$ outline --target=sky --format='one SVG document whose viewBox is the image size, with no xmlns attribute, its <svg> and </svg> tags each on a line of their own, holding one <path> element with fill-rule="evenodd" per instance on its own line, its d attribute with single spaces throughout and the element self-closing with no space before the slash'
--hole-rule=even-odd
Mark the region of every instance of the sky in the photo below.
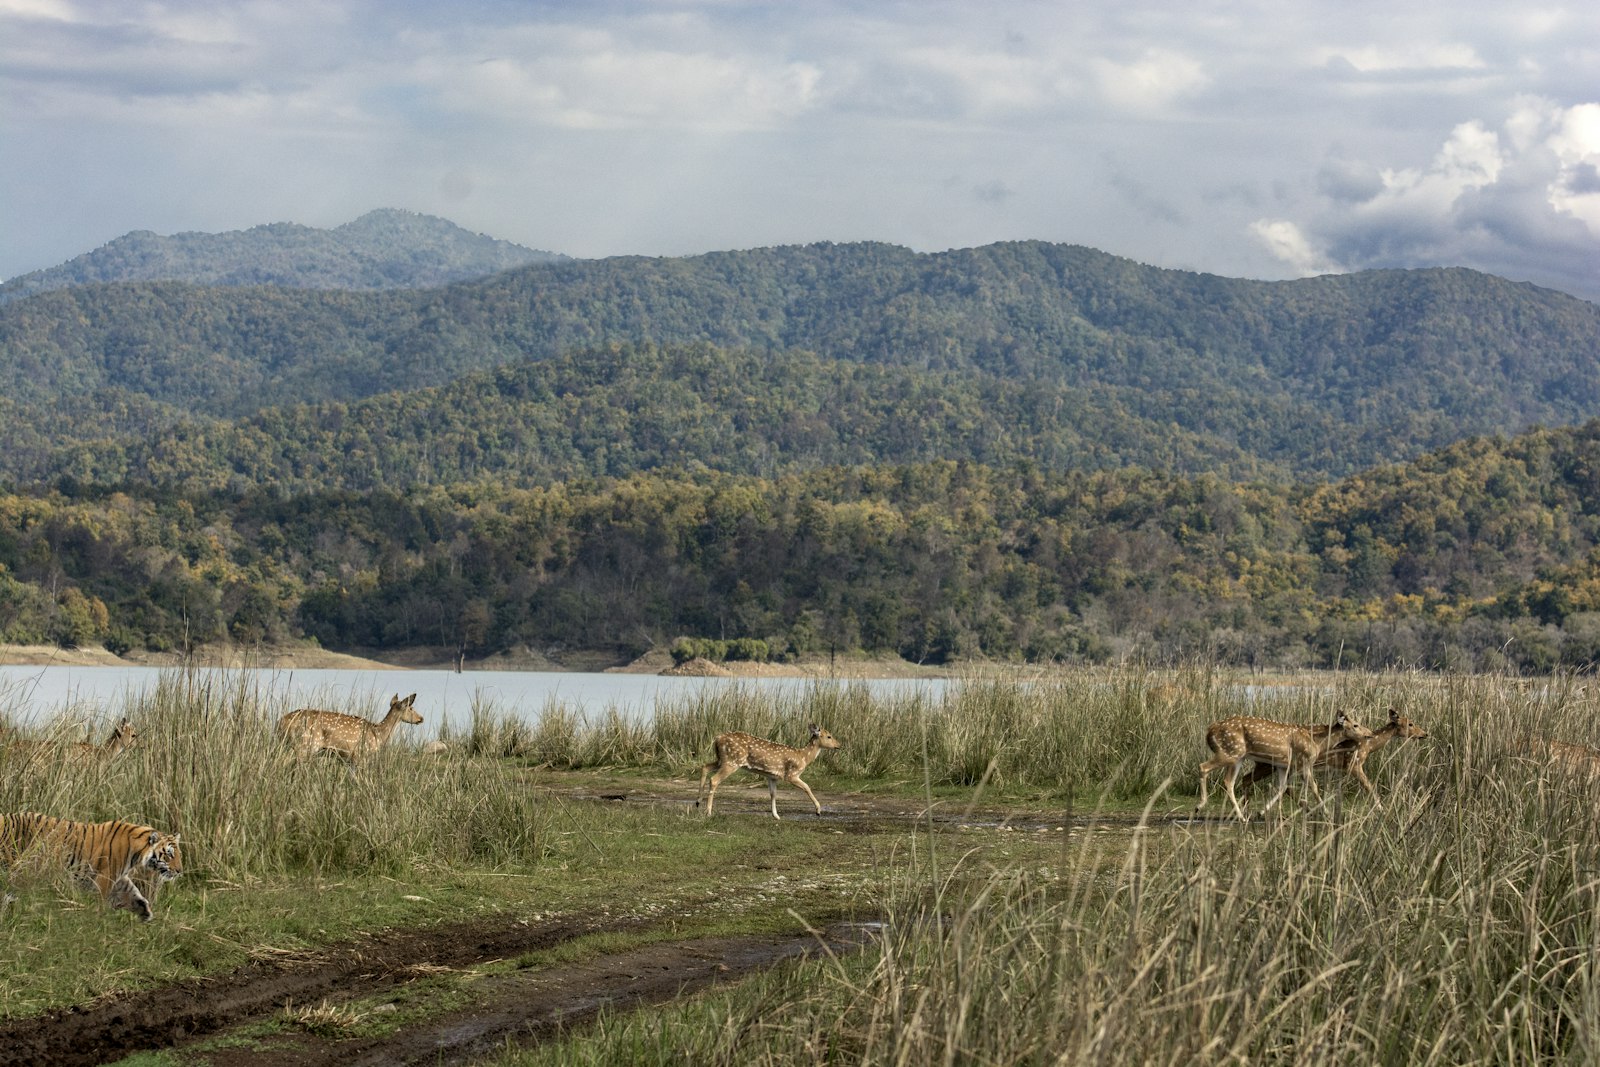
<svg viewBox="0 0 1600 1067">
<path fill-rule="evenodd" d="M 1081 244 L 1158 266 L 1269 280 L 1380 267 L 1465 266 L 1600 301 L 1600 3 L 1486 0 L 1293 2 L 710 0 L 701 3 L 382 0 L 0 0 L 0 279 L 58 264 L 133 230 L 220 232 L 280 221 L 334 227 L 379 206 L 410 209 L 530 247 L 578 256 L 676 255 L 818 241 L 888 241 L 926 252 L 1027 238 Z"/>
</svg>

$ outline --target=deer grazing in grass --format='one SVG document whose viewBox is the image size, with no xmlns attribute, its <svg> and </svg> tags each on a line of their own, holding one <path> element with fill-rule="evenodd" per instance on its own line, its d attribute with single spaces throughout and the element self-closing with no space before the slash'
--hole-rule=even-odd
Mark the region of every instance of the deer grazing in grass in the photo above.
<svg viewBox="0 0 1600 1067">
<path fill-rule="evenodd" d="M 1426 732 L 1412 720 L 1400 714 L 1397 708 L 1390 707 L 1388 724 L 1373 732 L 1371 737 L 1357 741 L 1346 741 L 1323 751 L 1315 760 L 1315 769 L 1333 768 L 1354 777 L 1372 798 L 1375 806 L 1382 807 L 1377 792 L 1364 770 L 1366 761 L 1391 741 L 1427 738 Z M 1275 767 L 1270 763 L 1258 762 L 1250 773 L 1239 783 L 1247 796 L 1256 783 L 1273 773 Z M 1331 728 L 1320 724 L 1310 728 L 1314 739 L 1321 741 Z"/>
<path fill-rule="evenodd" d="M 108 761 L 133 745 L 138 737 L 138 732 L 129 719 L 124 716 L 104 743 L 97 744 L 87 741 L 68 743 L 48 740 L 14 739 L 0 742 L 11 755 L 30 760 L 63 760 L 82 765 Z"/>
<path fill-rule="evenodd" d="M 822 814 L 822 807 L 809 786 L 801 778 L 802 771 L 825 749 L 839 749 L 843 745 L 827 731 L 812 723 L 810 727 L 810 744 L 805 748 L 796 748 L 769 741 L 744 732 L 730 732 L 719 735 L 714 741 L 715 760 L 703 766 L 700 788 L 704 796 L 706 815 L 711 815 L 716 790 L 723 780 L 742 768 L 767 777 L 773 818 L 780 818 L 776 804 L 777 784 L 780 779 L 802 788 L 813 802 L 817 815 Z M 709 774 L 710 786 L 708 794 L 705 785 Z"/>
<path fill-rule="evenodd" d="M 1348 740 L 1358 742 L 1373 737 L 1373 732 L 1340 712 L 1323 737 L 1315 737 L 1312 727 L 1247 716 L 1237 716 L 1211 723 L 1206 734 L 1206 743 L 1214 755 L 1200 765 L 1200 784 L 1197 811 L 1206 804 L 1208 777 L 1213 770 L 1225 769 L 1225 788 L 1239 819 L 1249 821 L 1235 793 L 1235 782 L 1241 762 L 1248 758 L 1273 766 L 1278 774 L 1278 790 L 1263 810 L 1270 811 L 1286 792 L 1291 773 L 1299 769 L 1319 803 L 1322 798 L 1313 773 L 1314 762 L 1323 752 Z"/>
<path fill-rule="evenodd" d="M 1537 736 L 1527 736 L 1514 741 L 1511 747 L 1513 752 L 1584 777 L 1600 777 L 1600 749 L 1585 745 L 1567 742 L 1556 741 Z"/>
<path fill-rule="evenodd" d="M 304 760 L 324 750 L 346 760 L 351 769 L 384 746 L 399 723 L 420 724 L 424 719 L 413 707 L 418 694 L 414 693 L 402 700 L 398 694 L 392 697 L 389 711 L 381 721 L 375 723 L 358 716 L 317 709 L 299 709 L 285 715 L 277 725 L 278 738 L 293 747 L 296 754 Z"/>
<path fill-rule="evenodd" d="M 110 759 L 132 746 L 138 737 L 137 731 L 128 718 L 123 717 L 105 741 L 99 745 L 88 742 L 76 742 L 70 750 L 71 757 L 82 762 Z"/>
</svg>

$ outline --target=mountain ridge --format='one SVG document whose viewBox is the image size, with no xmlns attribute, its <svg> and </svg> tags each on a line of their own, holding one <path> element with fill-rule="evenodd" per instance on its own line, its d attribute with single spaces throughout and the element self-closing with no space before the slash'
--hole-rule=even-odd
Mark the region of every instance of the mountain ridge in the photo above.
<svg viewBox="0 0 1600 1067">
<path fill-rule="evenodd" d="M 465 230 L 447 220 L 401 209 L 381 208 L 327 230 L 291 222 L 265 223 L 242 230 L 218 232 L 188 231 L 166 235 L 137 229 L 58 265 L 20 275 L 0 284 L 0 303 L 75 285 L 137 281 L 175 281 L 224 286 L 277 285 L 294 288 L 371 290 L 433 287 L 537 262 L 552 262 L 567 258 Z"/>
<path fill-rule="evenodd" d="M 0 368 L 16 384 L 7 397 L 6 444 L 37 467 L 41 456 L 124 434 L 117 426 L 152 435 L 197 420 L 238 421 L 270 409 L 358 404 L 368 397 L 435 388 L 487 370 L 620 346 L 705 344 L 731 352 L 810 352 L 822 359 L 938 376 L 959 392 L 963 377 L 1057 392 L 1070 410 L 1095 397 L 1115 399 L 1106 411 L 1156 435 L 1165 424 L 1216 445 L 1218 469 L 1239 469 L 1230 449 L 1296 476 L 1333 476 L 1419 454 L 1471 435 L 1575 423 L 1600 415 L 1600 307 L 1551 290 L 1455 268 L 1385 271 L 1269 283 L 1151 267 L 1082 246 L 1016 242 L 926 254 L 884 243 L 821 243 L 673 258 L 626 257 L 533 264 L 433 289 L 376 291 L 209 287 L 177 282 L 104 283 L 57 290 L 0 306 Z M 64 402 L 81 409 L 73 425 L 54 414 Z M 7 458 L 0 472 L 18 476 L 17 462 Z"/>
</svg>

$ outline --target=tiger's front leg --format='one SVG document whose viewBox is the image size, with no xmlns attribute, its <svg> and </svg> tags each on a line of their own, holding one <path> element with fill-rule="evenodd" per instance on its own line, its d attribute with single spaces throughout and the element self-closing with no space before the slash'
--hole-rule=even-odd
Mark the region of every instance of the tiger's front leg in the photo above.
<svg viewBox="0 0 1600 1067">
<path fill-rule="evenodd" d="M 149 902 L 130 878 L 125 876 L 116 881 L 111 887 L 106 899 L 113 909 L 129 910 L 138 916 L 141 921 L 148 922 L 153 919 L 153 910 Z"/>
</svg>

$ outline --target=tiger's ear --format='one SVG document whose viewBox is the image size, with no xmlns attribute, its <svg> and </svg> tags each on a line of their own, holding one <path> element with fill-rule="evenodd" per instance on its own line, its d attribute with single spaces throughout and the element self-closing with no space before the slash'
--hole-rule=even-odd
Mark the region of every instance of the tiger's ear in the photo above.
<svg viewBox="0 0 1600 1067">
<path fill-rule="evenodd" d="M 150 830 L 148 844 L 152 846 L 158 844 L 162 836 L 160 832 L 155 830 Z"/>
</svg>

